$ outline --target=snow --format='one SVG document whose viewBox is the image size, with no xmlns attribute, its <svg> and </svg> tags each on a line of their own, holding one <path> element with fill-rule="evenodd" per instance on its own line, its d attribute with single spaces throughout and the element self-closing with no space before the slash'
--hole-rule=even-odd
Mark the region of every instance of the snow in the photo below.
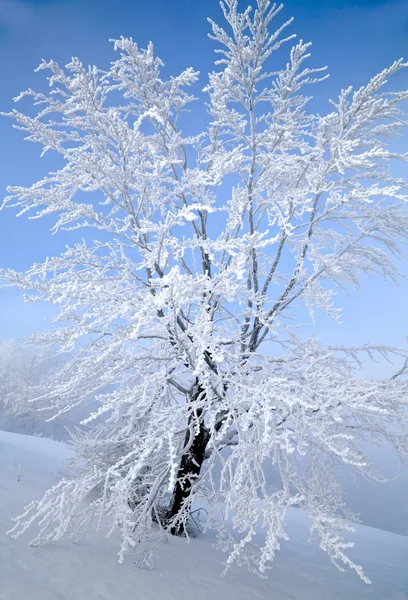
<svg viewBox="0 0 408 600">
<path fill-rule="evenodd" d="M 191 67 L 167 79 L 151 44 L 144 50 L 131 38 L 121 37 L 113 43 L 118 56 L 107 69 L 84 66 L 77 57 L 63 68 L 51 59 L 36 70 L 48 72 L 49 92 L 24 91 L 15 100 L 32 98 L 33 109 L 7 113 L 27 139 L 61 156 L 61 168 L 28 186 L 11 186 L 3 204 L 37 218 L 55 216 L 51 232 L 88 230 L 81 240 L 74 235 L 62 253 L 34 264 L 24 273 L 0 268 L 2 284 L 19 288 L 28 299 L 60 307 L 51 327 L 25 339 L 67 359 L 45 382 L 39 381 L 36 356 L 16 362 L 5 355 L 7 379 L 5 405 L 20 413 L 20 405 L 62 416 L 94 398 L 99 408 L 81 422 L 86 428 L 75 440 L 76 454 L 85 467 L 75 481 L 65 481 L 50 491 L 42 504 L 32 503 L 15 526 L 22 533 L 36 518 L 50 539 L 61 539 L 90 492 L 105 487 L 103 512 L 122 528 L 122 554 L 135 546 L 142 549 L 154 514 L 173 498 L 163 525 L 167 531 L 179 529 L 188 517 L 189 505 L 204 498 L 215 511 L 222 502 L 234 515 L 235 540 L 225 536 L 231 561 L 242 561 L 260 520 L 269 528 L 263 544 L 250 558 L 262 572 L 279 547 L 287 508 L 298 506 L 308 511 L 323 546 L 333 559 L 351 565 L 340 534 L 345 526 L 342 491 L 336 480 L 339 462 L 364 479 L 379 479 L 364 449 L 367 444 L 390 445 L 402 460 L 407 452 L 408 353 L 385 344 L 325 345 L 313 315 L 326 314 L 340 325 L 341 303 L 336 290 L 357 291 L 368 275 L 398 281 L 397 259 L 408 239 L 407 187 L 391 175 L 394 162 L 407 156 L 387 144 L 404 124 L 399 106 L 407 100 L 407 92 L 384 87 L 388 79 L 408 65 L 400 58 L 353 93 L 349 86 L 323 116 L 309 111 L 302 87 L 325 79 L 324 68 L 304 68 L 311 43 L 296 42 L 283 69 L 272 74 L 265 61 L 286 39 L 279 36 L 290 20 L 274 31 L 272 21 L 281 8 L 259 0 L 256 12 L 240 11 L 237 0 L 227 1 L 223 15 L 232 35 L 211 20 L 212 37 L 223 54 L 222 67 L 209 75 L 207 86 L 209 121 L 204 130 L 186 136 L 178 118 L 194 99 L 189 89 L 200 77 Z M 405 361 L 392 380 L 369 379 L 358 368 L 364 355 Z M 279 472 L 272 494 L 264 486 L 265 472 L 273 464 Z M 307 525 L 294 516 L 297 546 Z M 84 521 L 100 505 L 98 497 L 81 512 Z M 16 375 L 27 371 L 28 399 Z M 223 514 L 211 522 L 222 533 Z M 218 465 L 222 485 L 214 485 Z M 194 479 L 203 466 L 206 477 Z"/>
<path fill-rule="evenodd" d="M 170 538 L 169 543 L 158 546 L 153 570 L 138 570 L 129 556 L 122 566 L 117 563 L 118 540 L 113 536 L 107 540 L 101 532 L 90 532 L 84 540 L 77 544 L 64 540 L 44 547 L 32 548 L 27 545 L 27 535 L 14 540 L 4 534 L 11 526 L 11 518 L 19 513 L 25 504 L 41 496 L 47 487 L 56 482 L 63 471 L 63 459 L 69 457 L 72 450 L 60 442 L 0 431 L 0 600 L 127 600 L 133 598 L 143 600 L 178 600 L 182 598 L 198 600 L 404 600 L 408 599 L 408 538 L 364 526 L 356 526 L 356 547 L 353 551 L 353 558 L 364 566 L 366 573 L 374 582 L 368 587 L 352 572 L 340 573 L 315 543 L 308 544 L 307 517 L 298 511 L 292 510 L 289 527 L 290 541 L 284 542 L 266 581 L 234 566 L 226 577 L 221 577 L 223 555 L 213 549 L 211 534 L 194 539 L 188 545 L 185 540 Z"/>
</svg>

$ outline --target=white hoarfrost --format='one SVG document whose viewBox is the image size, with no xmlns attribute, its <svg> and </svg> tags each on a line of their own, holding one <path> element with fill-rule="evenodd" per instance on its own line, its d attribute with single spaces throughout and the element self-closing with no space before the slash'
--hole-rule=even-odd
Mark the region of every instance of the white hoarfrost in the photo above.
<svg viewBox="0 0 408 600">
<path fill-rule="evenodd" d="M 207 525 L 216 529 L 220 546 L 228 553 L 227 565 L 237 562 L 264 573 L 287 535 L 286 516 L 291 507 L 300 507 L 309 515 L 312 531 L 338 568 L 350 567 L 367 580 L 349 552 L 350 542 L 342 536 L 353 517 L 344 505 L 335 474 L 339 463 L 371 479 L 381 479 L 363 449 L 386 441 L 401 456 L 407 453 L 406 421 L 407 385 L 402 378 L 370 382 L 357 373 L 360 352 L 393 353 L 391 347 L 324 347 L 317 337 L 305 338 L 297 328 L 308 312 L 323 310 L 338 321 L 335 290 L 357 288 L 363 275 L 399 278 L 395 263 L 408 236 L 405 184 L 390 173 L 391 162 L 408 158 L 388 145 L 407 122 L 400 106 L 408 97 L 408 92 L 387 91 L 386 81 L 407 64 L 400 59 L 357 90 L 343 90 L 327 115 L 311 114 L 303 90 L 325 79 L 324 70 L 306 67 L 310 46 L 301 41 L 292 47 L 286 67 L 275 73 L 273 54 L 294 36 L 283 37 L 290 20 L 274 31 L 269 27 L 281 7 L 259 0 L 256 9 L 240 13 L 236 0 L 222 2 L 226 29 L 210 22 L 220 58 L 206 88 L 209 126 L 197 135 L 182 134 L 183 113 L 194 99 L 188 90 L 199 78 L 192 68 L 163 81 L 152 44 L 142 51 L 131 38 L 114 41 L 119 56 L 108 71 L 85 67 L 76 57 L 64 69 L 52 61 L 38 67 L 51 72 L 48 92 L 25 91 L 19 98 L 32 98 L 36 113 L 14 111 L 9 115 L 30 140 L 60 155 L 63 167 L 29 187 L 11 187 L 5 204 L 40 216 L 56 214 L 54 231 L 83 229 L 85 239 L 24 273 L 2 270 L 4 284 L 20 287 L 30 300 L 42 300 L 60 306 L 54 329 L 31 339 L 75 355 L 48 382 L 48 387 L 37 401 L 51 404 L 58 415 L 96 396 L 99 407 L 76 438 L 77 477 L 63 479 L 17 518 L 14 535 L 38 525 L 36 543 L 53 540 L 87 526 L 94 515 L 121 530 L 120 559 L 133 550 L 144 560 L 146 544 L 169 532 L 190 534 L 191 505 L 208 507 Z M 271 489 L 265 476 L 273 467 L 277 477 Z"/>
</svg>

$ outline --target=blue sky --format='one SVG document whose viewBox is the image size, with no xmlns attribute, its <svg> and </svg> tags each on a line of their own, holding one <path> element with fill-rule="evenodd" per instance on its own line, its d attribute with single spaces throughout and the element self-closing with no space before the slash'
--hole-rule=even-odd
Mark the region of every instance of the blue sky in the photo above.
<svg viewBox="0 0 408 600">
<path fill-rule="evenodd" d="M 32 72 L 42 59 L 53 59 L 64 64 L 73 56 L 79 56 L 83 62 L 107 66 L 114 55 L 109 39 L 122 35 L 131 36 L 143 47 L 152 39 L 157 53 L 165 63 L 167 73 L 174 73 L 191 65 L 202 72 L 201 88 L 205 85 L 207 72 L 213 69 L 214 44 L 207 36 L 209 29 L 206 17 L 221 21 L 222 15 L 216 0 L 0 0 L 0 110 L 7 111 L 13 107 L 12 98 L 22 90 L 31 87 L 39 90 L 44 84 L 43 75 Z M 340 89 L 349 85 L 360 86 L 395 59 L 403 56 L 408 59 L 408 1 L 387 2 L 376 0 L 291 0 L 286 3 L 281 19 L 296 17 L 290 30 L 305 40 L 313 42 L 312 52 L 314 66 L 328 65 L 331 76 L 319 89 L 315 86 L 313 93 L 320 92 L 319 99 L 314 101 L 313 109 L 323 113 L 329 110 L 328 99 L 336 97 Z M 359 343 L 369 340 L 404 345 L 408 327 L 406 304 L 408 287 L 405 283 L 399 287 L 378 280 L 366 282 L 363 293 L 345 301 L 343 324 L 340 328 L 324 318 L 320 322 L 323 338 L 328 341 Z M 0 212 L 0 266 L 21 269 L 58 252 L 70 241 L 69 235 L 53 237 L 49 232 L 50 220 L 28 221 L 26 217 L 16 219 L 12 210 Z M 40 159 L 40 148 L 23 140 L 22 133 L 14 130 L 7 118 L 0 120 L 0 196 L 4 197 L 7 184 L 30 184 L 54 166 L 52 157 Z M 24 305 L 19 293 L 0 289 L 0 338 L 19 336 L 43 326 L 49 308 L 37 305 Z M 391 84 L 400 89 L 408 87 L 408 72 L 402 72 Z M 287 60 L 284 49 L 277 62 Z M 403 176 L 407 167 L 400 167 L 399 174 Z M 400 144 L 408 144 L 408 135 Z"/>
</svg>

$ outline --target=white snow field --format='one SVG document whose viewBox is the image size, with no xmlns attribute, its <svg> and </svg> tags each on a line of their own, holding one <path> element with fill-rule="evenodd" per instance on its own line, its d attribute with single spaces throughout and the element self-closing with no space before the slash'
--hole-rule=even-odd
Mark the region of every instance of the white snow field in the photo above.
<svg viewBox="0 0 408 600">
<path fill-rule="evenodd" d="M 292 512 L 288 529 L 291 540 L 283 544 L 266 581 L 235 566 L 225 577 L 221 578 L 223 555 L 212 547 L 211 535 L 207 534 L 188 543 L 181 539 L 172 539 L 158 546 L 153 570 L 137 570 L 130 556 L 122 566 L 117 563 L 118 540 L 113 537 L 107 539 L 102 533 L 90 532 L 78 545 L 66 540 L 33 549 L 27 545 L 29 533 L 15 540 L 5 535 L 12 524 L 10 519 L 20 513 L 25 504 L 41 496 L 47 487 L 58 480 L 61 474 L 63 460 L 71 452 L 64 444 L 44 439 L 0 431 L 0 600 L 7 600 L 273 600 L 357 600 L 361 599 L 392 600 L 408 600 L 408 538 L 403 536 L 363 526 L 357 526 L 352 557 L 362 564 L 373 585 L 366 585 L 351 571 L 340 573 L 315 543 L 308 543 L 307 518 L 296 510 Z"/>
</svg>

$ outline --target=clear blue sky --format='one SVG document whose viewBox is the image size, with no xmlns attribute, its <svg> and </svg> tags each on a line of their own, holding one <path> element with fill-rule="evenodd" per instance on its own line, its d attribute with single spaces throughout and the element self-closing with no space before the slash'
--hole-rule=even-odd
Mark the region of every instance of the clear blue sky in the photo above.
<svg viewBox="0 0 408 600">
<path fill-rule="evenodd" d="M 209 27 L 206 17 L 222 21 L 218 0 L 0 0 L 0 110 L 10 110 L 13 105 L 12 98 L 25 88 L 32 87 L 38 89 L 44 86 L 44 75 L 32 72 L 42 59 L 53 59 L 64 64 L 73 56 L 78 56 L 86 63 L 107 66 L 114 55 L 109 39 L 122 35 L 131 36 L 143 47 L 152 39 L 157 53 L 165 63 L 167 73 L 174 73 L 191 65 L 202 72 L 201 88 L 206 84 L 206 75 L 213 67 L 213 42 L 207 38 Z M 329 109 L 328 98 L 335 98 L 340 89 L 349 85 L 360 86 L 395 59 L 402 56 L 408 59 L 408 1 L 354 0 L 288 0 L 282 13 L 282 18 L 296 17 L 291 30 L 304 40 L 311 41 L 314 66 L 328 65 L 331 78 L 312 92 L 321 94 L 312 107 L 322 113 Z M 378 280 L 367 283 L 361 295 L 345 301 L 343 326 L 339 327 L 322 318 L 320 324 L 324 339 L 340 342 L 359 343 L 369 339 L 403 345 L 408 329 L 407 310 L 408 284 L 398 288 Z M 49 232 L 50 221 L 28 221 L 25 216 L 17 220 L 12 210 L 0 212 L 0 266 L 22 269 L 60 251 L 70 240 L 69 235 L 52 237 Z M 9 121 L 3 118 L 0 122 L 0 197 L 4 196 L 7 184 L 30 184 L 45 174 L 53 165 L 53 158 L 39 159 L 40 147 L 23 141 L 21 132 L 13 130 Z M 21 335 L 44 326 L 44 316 L 50 313 L 48 308 L 35 305 L 24 305 L 18 292 L 0 291 L 0 338 Z M 403 72 L 392 83 L 400 89 L 408 87 L 408 72 Z M 285 50 L 281 50 L 281 61 L 286 60 Z M 408 146 L 408 134 L 401 144 Z M 403 166 L 398 173 L 407 175 Z"/>
</svg>

